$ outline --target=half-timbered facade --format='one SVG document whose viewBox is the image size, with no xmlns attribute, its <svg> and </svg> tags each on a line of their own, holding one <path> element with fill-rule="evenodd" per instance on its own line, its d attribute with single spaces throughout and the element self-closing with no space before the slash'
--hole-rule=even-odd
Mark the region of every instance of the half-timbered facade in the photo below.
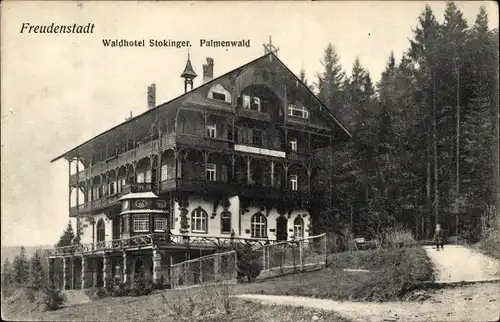
<svg viewBox="0 0 500 322">
<path fill-rule="evenodd" d="M 76 218 L 80 244 L 48 251 L 50 259 L 63 258 L 65 288 L 106 284 L 112 278 L 130 282 L 136 270 L 146 270 L 154 281 L 167 280 L 169 263 L 184 259 L 186 254 L 197 255 L 200 250 L 208 252 L 228 242 L 271 242 L 309 236 L 313 215 L 309 211 L 314 196 L 321 195 L 319 189 L 331 189 L 332 182 L 326 179 L 334 164 L 329 155 L 336 143 L 349 139 L 349 133 L 298 78 L 273 53 L 269 53 L 220 77 L 213 79 L 214 60 L 208 57 L 203 69 L 203 84 L 193 90 L 193 81 L 197 76 L 189 59 L 181 76 L 184 80 L 185 94 L 169 102 L 157 106 L 154 102 L 154 86 L 149 87 L 148 110 L 97 136 L 54 159 L 65 158 L 69 163 L 69 216 Z"/>
</svg>

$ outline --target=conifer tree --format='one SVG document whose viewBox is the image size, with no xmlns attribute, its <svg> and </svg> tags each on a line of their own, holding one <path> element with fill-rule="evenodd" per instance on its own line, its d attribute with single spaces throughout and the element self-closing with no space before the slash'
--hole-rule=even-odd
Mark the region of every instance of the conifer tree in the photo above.
<svg viewBox="0 0 500 322">
<path fill-rule="evenodd" d="M 26 285 L 29 280 L 29 263 L 26 255 L 26 251 L 24 246 L 22 246 L 18 255 L 16 255 L 13 261 L 13 272 L 15 284 L 16 283 L 20 285 Z"/>
<path fill-rule="evenodd" d="M 38 288 L 42 288 L 45 284 L 45 274 L 44 269 L 42 264 L 42 260 L 39 249 L 37 250 L 30 260 L 30 281 L 32 286 Z"/>
<path fill-rule="evenodd" d="M 68 222 L 68 225 L 66 229 L 63 233 L 60 239 L 56 245 L 56 247 L 59 247 L 72 245 L 75 238 L 75 237 L 71 223 L 72 222 Z"/>
</svg>

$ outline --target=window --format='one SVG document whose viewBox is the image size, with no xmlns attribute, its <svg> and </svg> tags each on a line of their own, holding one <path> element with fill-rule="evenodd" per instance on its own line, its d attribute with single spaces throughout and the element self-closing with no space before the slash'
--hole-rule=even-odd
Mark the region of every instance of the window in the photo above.
<svg viewBox="0 0 500 322">
<path fill-rule="evenodd" d="M 165 164 L 161 166 L 161 181 L 169 180 L 168 179 L 168 165 Z"/>
<path fill-rule="evenodd" d="M 137 175 L 136 182 L 139 183 L 144 183 L 145 181 L 145 173 L 138 173 Z"/>
<path fill-rule="evenodd" d="M 208 181 L 216 181 L 216 165 L 214 164 L 207 164 L 206 167 L 206 177 Z"/>
<path fill-rule="evenodd" d="M 201 208 L 194 210 L 192 213 L 192 217 L 191 219 L 192 223 L 191 228 L 192 226 L 192 232 L 199 232 L 206 233 L 207 231 L 207 213 L 202 209 Z"/>
<path fill-rule="evenodd" d="M 303 238 L 304 236 L 304 224 L 302 218 L 298 217 L 296 217 L 296 218 L 294 221 L 294 234 L 295 238 Z M 300 216 L 299 214 L 298 216 Z"/>
<path fill-rule="evenodd" d="M 228 211 L 223 211 L 221 214 L 221 233 L 225 234 L 226 233 L 230 233 L 231 231 L 231 213 Z"/>
<path fill-rule="evenodd" d="M 212 94 L 212 98 L 216 100 L 225 101 L 226 101 L 226 95 L 222 93 L 218 93 L 214 92 Z"/>
<path fill-rule="evenodd" d="M 149 224 L 149 219 L 150 221 L 149 215 L 135 215 L 134 218 L 134 232 L 148 232 L 150 231 Z"/>
<path fill-rule="evenodd" d="M 97 223 L 97 237 L 96 235 L 97 240 L 95 241 L 100 242 L 106 241 L 105 240 L 105 225 L 103 220 L 101 218 Z"/>
<path fill-rule="evenodd" d="M 261 111 L 261 102 L 259 97 L 252 97 L 252 102 L 251 109 L 254 110 Z"/>
<path fill-rule="evenodd" d="M 112 195 L 113 195 L 117 192 L 116 189 L 117 182 L 116 181 L 112 181 L 110 184 L 109 190 L 109 194 Z"/>
<path fill-rule="evenodd" d="M 123 233 L 129 233 L 129 228 L 130 224 L 129 223 L 129 219 L 128 215 L 127 215 L 123 217 L 122 230 Z"/>
<path fill-rule="evenodd" d="M 157 232 L 164 232 L 166 229 L 166 218 L 162 217 L 155 216 L 154 221 L 154 231 Z"/>
<path fill-rule="evenodd" d="M 231 104 L 231 96 L 230 92 L 225 89 L 221 84 L 217 84 L 213 86 L 209 90 L 208 94 L 208 98 L 220 101 Z"/>
<path fill-rule="evenodd" d="M 252 217 L 251 222 L 251 236 L 257 238 L 263 238 L 267 236 L 267 220 L 264 215 L 260 214 L 262 213 L 257 213 Z"/>
<path fill-rule="evenodd" d="M 215 124 L 209 124 L 211 125 L 207 125 L 206 128 L 207 137 L 214 138 L 216 137 L 216 128 Z"/>
<path fill-rule="evenodd" d="M 288 115 L 307 119 L 309 115 L 308 116 L 308 111 L 305 107 L 292 104 L 289 104 L 288 107 Z"/>
<path fill-rule="evenodd" d="M 262 146 L 262 131 L 258 130 L 253 130 L 252 132 L 253 136 L 252 140 L 253 144 L 258 146 Z"/>
<path fill-rule="evenodd" d="M 298 190 L 298 176 L 296 175 L 290 175 L 289 179 L 290 183 L 290 186 L 291 190 L 296 191 Z"/>
<path fill-rule="evenodd" d="M 250 109 L 251 107 L 251 100 L 250 96 L 246 95 L 243 95 L 243 107 L 246 109 Z"/>
<path fill-rule="evenodd" d="M 290 143 L 290 149 L 293 151 L 297 151 L 297 140 L 295 139 L 291 139 L 289 143 Z"/>
<path fill-rule="evenodd" d="M 126 179 L 124 178 L 120 179 L 119 179 L 118 183 L 117 192 L 121 193 L 124 185 L 126 184 Z"/>
<path fill-rule="evenodd" d="M 151 170 L 147 170 L 145 174 L 145 183 L 151 183 L 152 181 L 152 172 Z"/>
</svg>

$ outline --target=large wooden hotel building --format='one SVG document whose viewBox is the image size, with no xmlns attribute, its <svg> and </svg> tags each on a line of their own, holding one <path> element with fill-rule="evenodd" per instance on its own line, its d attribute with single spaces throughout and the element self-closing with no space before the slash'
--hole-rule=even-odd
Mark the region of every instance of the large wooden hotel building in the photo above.
<svg viewBox="0 0 500 322">
<path fill-rule="evenodd" d="M 74 148 L 53 160 L 64 158 L 76 172 L 69 175 L 69 216 L 76 219 L 79 244 L 47 250 L 52 271 L 56 261 L 62 264 L 64 289 L 106 285 L 111 277 L 130 283 L 137 271 L 142 270 L 155 282 L 168 281 L 169 266 L 203 250 L 205 255 L 230 241 L 272 242 L 309 236 L 314 215 L 309 211 L 315 196 L 322 196 L 320 181 L 332 185 L 329 173 L 334 165 L 330 155 L 336 144 L 349 139 L 350 134 L 321 102 L 272 52 L 268 51 L 265 55 L 217 78 L 213 78 L 214 60 L 209 57 L 203 67 L 203 84 L 193 89 L 196 74 L 189 58 L 182 74 L 186 93 L 166 103 L 155 105 L 155 84 L 148 87 L 148 108 L 143 114 L 136 116 Z"/>
</svg>

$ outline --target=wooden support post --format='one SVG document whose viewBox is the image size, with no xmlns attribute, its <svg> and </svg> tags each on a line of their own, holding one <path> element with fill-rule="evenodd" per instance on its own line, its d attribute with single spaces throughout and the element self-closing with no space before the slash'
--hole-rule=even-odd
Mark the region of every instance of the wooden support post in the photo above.
<svg viewBox="0 0 500 322">
<path fill-rule="evenodd" d="M 68 271 L 69 267 L 68 266 L 68 259 L 69 258 L 65 257 L 63 259 L 63 280 L 62 289 L 65 290 L 66 290 L 69 285 L 68 284 L 68 280 L 69 276 Z"/>
<path fill-rule="evenodd" d="M 106 254 L 104 254 L 103 257 L 103 275 L 102 273 L 103 279 L 103 286 L 106 287 L 107 287 L 110 280 L 111 278 L 112 280 L 112 264 L 110 256 Z"/>
<path fill-rule="evenodd" d="M 299 253 L 300 269 L 301 273 L 304 269 L 304 254 L 303 250 L 304 244 L 304 240 L 299 240 Z"/>
<path fill-rule="evenodd" d="M 82 256 L 81 261 L 81 289 L 83 289 L 87 287 L 88 283 L 88 263 L 85 258 L 86 257 Z"/>
<path fill-rule="evenodd" d="M 162 257 L 161 252 L 157 249 L 153 249 L 153 257 L 152 255 L 153 263 L 153 283 L 157 285 L 161 283 L 161 265 Z"/>
<path fill-rule="evenodd" d="M 123 270 L 122 275 L 123 283 L 128 283 L 128 272 L 127 257 L 127 253 L 125 252 L 122 253 L 123 263 Z"/>
</svg>

